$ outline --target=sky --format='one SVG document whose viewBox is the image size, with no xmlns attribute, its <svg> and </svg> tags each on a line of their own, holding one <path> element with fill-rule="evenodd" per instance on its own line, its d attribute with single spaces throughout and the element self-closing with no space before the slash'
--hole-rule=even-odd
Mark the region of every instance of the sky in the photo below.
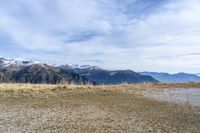
<svg viewBox="0 0 200 133">
<path fill-rule="evenodd" d="M 12 58 L 26 58 L 54 64 L 77 64 L 84 65 L 86 64 L 99 66 L 106 69 L 130 69 L 136 71 L 144 71 L 167 72 L 173 73 L 178 72 L 200 73 L 200 0 L 72 0 L 0 0 L 0 56 Z"/>
</svg>

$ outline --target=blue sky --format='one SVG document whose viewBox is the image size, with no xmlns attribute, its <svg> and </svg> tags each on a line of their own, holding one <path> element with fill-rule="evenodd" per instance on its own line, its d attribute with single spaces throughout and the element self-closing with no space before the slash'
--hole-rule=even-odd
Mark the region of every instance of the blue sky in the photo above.
<svg viewBox="0 0 200 133">
<path fill-rule="evenodd" d="M 137 71 L 146 71 L 183 72 L 189 72 L 193 73 L 200 72 L 200 0 L 72 0 L 0 0 L 0 56 L 12 58 L 25 58 L 37 60 L 54 64 L 87 64 L 96 65 L 108 69 L 131 69 Z"/>
</svg>

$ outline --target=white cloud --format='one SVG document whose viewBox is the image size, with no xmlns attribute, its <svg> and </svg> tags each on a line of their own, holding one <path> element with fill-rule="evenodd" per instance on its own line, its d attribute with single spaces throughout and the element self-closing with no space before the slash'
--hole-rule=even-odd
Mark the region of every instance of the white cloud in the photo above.
<svg viewBox="0 0 200 133">
<path fill-rule="evenodd" d="M 51 62 L 62 63 L 69 63 L 90 64 L 99 65 L 111 69 L 131 69 L 139 71 L 147 70 L 152 71 L 168 71 L 173 72 L 177 71 L 196 72 L 200 67 L 200 62 L 196 61 L 200 55 L 195 55 L 191 56 L 191 53 L 198 53 L 200 49 L 200 42 L 199 38 L 200 32 L 200 2 L 197 0 L 161 0 L 159 3 L 154 1 L 130 0 L 122 2 L 115 0 L 86 0 L 88 1 L 78 0 L 69 1 L 63 0 L 32 0 L 26 1 L 16 0 L 0 2 L 0 32 L 9 36 L 12 44 L 35 53 L 28 56 Z"/>
</svg>

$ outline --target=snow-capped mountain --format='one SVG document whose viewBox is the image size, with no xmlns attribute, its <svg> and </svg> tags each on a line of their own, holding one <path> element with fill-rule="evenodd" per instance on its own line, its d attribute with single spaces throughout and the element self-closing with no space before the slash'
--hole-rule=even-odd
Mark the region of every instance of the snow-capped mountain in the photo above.
<svg viewBox="0 0 200 133">
<path fill-rule="evenodd" d="M 44 64 L 38 61 L 35 61 L 23 58 L 17 58 L 13 59 L 9 58 L 0 58 L 0 66 L 4 67 L 13 66 L 30 66 L 34 64 L 39 64 L 41 65 Z M 94 70 L 98 69 L 102 69 L 97 66 L 85 65 L 71 64 L 73 65 L 62 65 L 71 69 L 87 69 L 91 70 L 96 69 Z M 52 65 L 50 66 L 59 67 L 58 65 L 57 65 Z"/>
<path fill-rule="evenodd" d="M 6 58 L 0 58 L 0 66 L 4 67 L 13 66 L 29 66 L 35 64 L 40 64 L 40 62 L 27 59 L 21 58 L 12 59 Z"/>
<path fill-rule="evenodd" d="M 131 84 L 136 83 L 157 83 L 158 81 L 149 76 L 144 76 L 130 70 L 123 70 L 111 71 L 102 69 L 97 66 L 84 65 L 80 65 L 80 66 L 75 64 L 71 65 L 59 65 L 61 66 L 47 64 L 36 61 L 21 58 L 13 59 L 4 58 L 0 58 L 0 83 L 3 82 L 29 83 L 46 83 L 50 84 L 63 83 L 90 84 L 116 84 L 127 83 Z"/>
</svg>

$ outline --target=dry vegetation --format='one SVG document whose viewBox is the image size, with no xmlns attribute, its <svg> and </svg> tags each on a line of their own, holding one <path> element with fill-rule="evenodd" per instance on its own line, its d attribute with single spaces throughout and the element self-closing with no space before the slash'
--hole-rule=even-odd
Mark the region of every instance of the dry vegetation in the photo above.
<svg viewBox="0 0 200 133">
<path fill-rule="evenodd" d="M 94 86 L 86 85 L 88 86 L 66 85 L 42 85 L 20 84 L 0 84 L 0 132 L 76 132 L 120 132 L 142 132 L 177 132 L 184 133 L 193 132 L 195 133 L 200 131 L 200 108 L 196 107 L 184 106 L 167 103 L 148 99 L 134 92 L 136 92 L 144 89 L 153 88 L 157 89 L 162 88 L 200 88 L 200 84 L 194 83 L 190 83 L 188 84 L 149 84 L 105 86 Z"/>
</svg>

